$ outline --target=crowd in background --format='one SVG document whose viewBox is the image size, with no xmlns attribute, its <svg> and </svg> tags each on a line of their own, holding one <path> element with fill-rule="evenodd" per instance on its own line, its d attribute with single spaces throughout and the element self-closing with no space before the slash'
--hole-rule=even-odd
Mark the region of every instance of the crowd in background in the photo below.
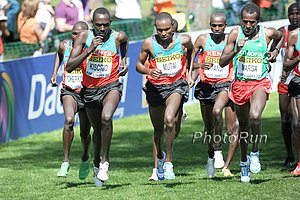
<svg viewBox="0 0 300 200">
<path fill-rule="evenodd" d="M 61 33 L 70 32 L 73 26 L 77 21 L 82 20 L 90 23 L 91 19 L 91 12 L 96 8 L 103 5 L 103 0 L 61 0 L 54 6 L 52 0 L 23 0 L 21 6 L 18 0 L 0 0 L 0 56 L 3 52 L 3 43 L 10 42 L 20 41 L 27 44 L 39 44 L 38 55 L 49 51 L 48 43 L 51 42 L 52 35 Z M 211 0 L 211 6 L 212 10 L 220 9 L 226 12 L 228 21 L 228 25 L 238 24 L 238 20 L 239 10 L 243 4 L 251 1 L 257 4 L 262 10 L 262 17 L 264 21 L 277 19 L 281 16 L 283 17 L 287 0 Z M 115 4 L 114 16 L 114 20 L 142 19 L 146 15 L 142 12 L 140 0 L 110 0 L 110 3 Z M 151 11 L 152 16 L 159 12 L 166 11 L 172 14 L 176 13 L 176 0 L 153 0 Z"/>
</svg>

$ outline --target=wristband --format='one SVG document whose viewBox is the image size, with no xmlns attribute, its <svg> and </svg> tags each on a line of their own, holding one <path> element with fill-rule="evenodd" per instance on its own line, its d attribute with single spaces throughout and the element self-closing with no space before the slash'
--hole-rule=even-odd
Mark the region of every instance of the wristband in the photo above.
<svg viewBox="0 0 300 200">
<path fill-rule="evenodd" d="M 276 47 L 273 49 L 278 51 L 279 54 L 280 50 L 280 49 Z"/>
</svg>

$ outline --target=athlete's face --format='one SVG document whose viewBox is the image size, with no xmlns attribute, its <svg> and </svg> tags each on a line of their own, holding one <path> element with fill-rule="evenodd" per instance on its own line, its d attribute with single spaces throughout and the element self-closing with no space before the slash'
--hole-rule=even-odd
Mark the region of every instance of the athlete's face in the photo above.
<svg viewBox="0 0 300 200">
<path fill-rule="evenodd" d="M 174 31 L 172 24 L 172 20 L 166 19 L 164 20 L 157 20 L 155 24 L 157 33 L 161 40 L 166 41 L 164 40 L 168 40 L 173 37 L 172 36 Z"/>
<path fill-rule="evenodd" d="M 109 33 L 111 20 L 110 19 L 108 15 L 103 14 L 99 14 L 97 15 L 96 15 L 92 22 L 94 27 L 97 34 L 98 35 L 102 37 L 104 37 Z"/>
<path fill-rule="evenodd" d="M 74 26 L 72 30 L 72 39 L 74 40 L 78 35 L 81 31 L 86 30 L 87 30 L 87 29 L 79 25 L 78 26 Z"/>
<path fill-rule="evenodd" d="M 211 17 L 210 21 L 210 25 L 211 31 L 212 31 L 214 35 L 218 36 L 223 34 L 225 30 L 226 26 L 226 21 L 224 17 L 218 16 L 215 16 Z"/>
<path fill-rule="evenodd" d="M 288 14 L 288 18 L 291 25 L 294 26 L 298 27 L 299 26 L 300 18 L 300 12 L 298 8 L 297 7 L 293 7 L 289 13 Z"/>
<path fill-rule="evenodd" d="M 251 36 L 251 35 L 256 33 L 256 31 L 258 23 L 257 16 L 258 14 L 256 12 L 252 13 L 251 14 L 245 11 L 243 11 L 242 16 L 242 18 L 240 22 L 242 28 L 245 35 L 246 36 Z"/>
</svg>

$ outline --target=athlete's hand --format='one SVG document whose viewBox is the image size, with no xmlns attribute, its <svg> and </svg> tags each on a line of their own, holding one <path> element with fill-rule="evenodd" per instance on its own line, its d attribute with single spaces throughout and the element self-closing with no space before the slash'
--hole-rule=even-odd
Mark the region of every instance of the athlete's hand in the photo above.
<svg viewBox="0 0 300 200">
<path fill-rule="evenodd" d="M 244 37 L 246 38 L 239 39 L 237 43 L 237 52 L 239 52 L 244 46 L 249 39 L 248 37 Z"/>
<path fill-rule="evenodd" d="M 189 88 L 191 88 L 195 85 L 195 81 L 189 76 L 187 78 L 187 83 L 188 81 Z"/>
<path fill-rule="evenodd" d="M 128 70 L 128 68 L 126 64 L 122 65 L 121 64 L 121 69 L 123 69 L 119 72 L 119 76 L 125 76 L 127 74 Z"/>
<path fill-rule="evenodd" d="M 53 87 L 57 87 L 58 85 L 57 81 L 57 77 L 56 74 L 53 74 L 50 80 L 51 86 Z"/>
<path fill-rule="evenodd" d="M 204 64 L 200 64 L 200 68 L 205 69 L 203 70 L 207 70 L 210 69 L 213 65 L 213 63 L 202 63 Z"/>
<path fill-rule="evenodd" d="M 276 59 L 278 55 L 278 51 L 276 50 L 277 51 L 267 52 L 268 56 L 268 59 L 267 60 L 272 63 L 276 62 Z"/>
<path fill-rule="evenodd" d="M 286 82 L 288 75 L 289 77 L 290 72 L 287 72 L 283 70 L 282 74 L 280 78 L 280 81 L 284 83 L 285 82 Z"/>
<path fill-rule="evenodd" d="M 149 75 L 153 78 L 155 79 L 159 79 L 161 74 L 162 74 L 161 70 L 157 69 L 150 69 Z"/>
<path fill-rule="evenodd" d="M 91 44 L 89 48 L 93 51 L 97 48 L 98 45 L 103 44 L 103 37 L 99 36 L 95 36 L 93 39 Z"/>
</svg>

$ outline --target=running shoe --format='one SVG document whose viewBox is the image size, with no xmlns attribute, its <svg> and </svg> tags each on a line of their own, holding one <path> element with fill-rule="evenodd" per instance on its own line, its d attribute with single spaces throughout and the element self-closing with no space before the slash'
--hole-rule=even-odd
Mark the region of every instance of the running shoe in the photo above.
<svg viewBox="0 0 300 200">
<path fill-rule="evenodd" d="M 152 175 L 147 179 L 150 181 L 158 181 L 157 172 L 157 168 L 153 168 L 153 170 Z"/>
<path fill-rule="evenodd" d="M 253 173 L 259 173 L 261 170 L 261 165 L 259 159 L 259 151 L 254 153 L 252 151 L 250 154 L 250 171 Z"/>
<path fill-rule="evenodd" d="M 103 181 L 105 181 L 109 179 L 108 174 L 109 163 L 107 161 L 104 163 L 100 163 L 99 172 L 97 175 L 97 178 Z"/>
<path fill-rule="evenodd" d="M 95 187 L 102 187 L 104 185 L 104 181 L 101 180 L 97 178 L 97 176 L 99 172 L 99 168 L 98 168 L 94 166 L 94 177 L 93 177 L 95 185 L 97 186 Z"/>
<path fill-rule="evenodd" d="M 296 167 L 291 173 L 292 175 L 299 176 L 300 174 L 300 163 L 299 161 Z"/>
<path fill-rule="evenodd" d="M 215 175 L 215 166 L 214 168 L 215 159 L 213 158 L 208 158 L 207 163 L 207 173 L 209 178 L 213 178 Z"/>
<path fill-rule="evenodd" d="M 165 160 L 166 155 L 164 151 L 163 153 L 163 158 L 161 159 L 157 158 L 157 174 L 158 180 L 164 180 L 164 168 L 163 168 Z"/>
<path fill-rule="evenodd" d="M 283 165 L 284 168 L 289 168 L 287 169 L 292 168 L 293 168 L 295 163 L 295 162 L 294 158 L 290 157 L 287 157 L 285 160 L 284 164 Z"/>
<path fill-rule="evenodd" d="M 216 169 L 220 169 L 223 168 L 225 163 L 223 158 L 222 151 L 214 151 L 214 157 L 215 161 L 214 166 Z"/>
<path fill-rule="evenodd" d="M 81 162 L 79 172 L 79 179 L 81 179 L 81 180 L 86 178 L 88 175 L 90 171 L 90 153 L 89 156 L 88 160 L 84 162 L 82 160 Z"/>
<path fill-rule="evenodd" d="M 223 177 L 233 177 L 234 176 L 231 172 L 229 168 L 225 167 L 222 169 L 222 173 Z"/>
<path fill-rule="evenodd" d="M 250 158 L 247 154 L 247 160 L 246 162 L 242 162 L 241 160 L 240 164 L 240 168 L 241 172 L 240 171 L 241 182 L 250 182 L 250 171 L 249 167 L 250 163 Z"/>
<path fill-rule="evenodd" d="M 61 166 L 58 172 L 57 171 L 57 176 L 60 177 L 67 177 L 69 169 L 70 169 L 70 163 L 68 162 L 63 162 L 61 165 Z"/>
<path fill-rule="evenodd" d="M 165 162 L 163 167 L 164 171 L 164 179 L 175 179 L 175 175 L 173 169 L 173 164 L 170 162 Z"/>
</svg>

